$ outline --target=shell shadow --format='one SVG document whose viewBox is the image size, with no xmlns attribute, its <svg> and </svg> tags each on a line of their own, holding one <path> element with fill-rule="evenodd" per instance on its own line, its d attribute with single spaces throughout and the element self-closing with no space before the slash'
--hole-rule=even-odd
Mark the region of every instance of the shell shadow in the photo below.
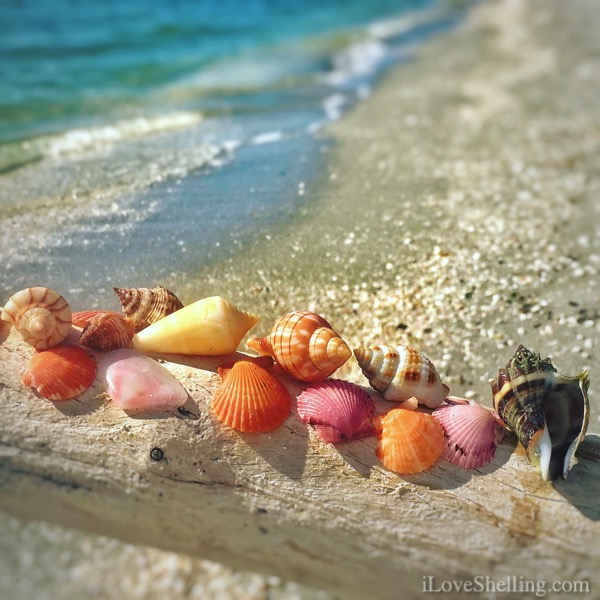
<svg viewBox="0 0 600 600">
<path fill-rule="evenodd" d="M 309 444 L 309 436 L 306 425 L 295 416 L 295 408 L 292 408 L 292 412 L 283 425 L 271 432 L 254 434 L 250 433 L 236 433 L 240 438 L 277 471 L 291 479 L 297 480 L 301 479 L 304 472 Z"/>
<path fill-rule="evenodd" d="M 376 455 L 377 441 L 376 437 L 366 437 L 357 440 L 335 444 L 333 446 L 337 451 L 342 459 L 359 474 L 365 478 L 369 478 L 374 466 L 382 466 Z"/>
<path fill-rule="evenodd" d="M 442 490 L 456 489 L 467 483 L 474 477 L 490 474 L 504 466 L 509 460 L 517 445 L 516 438 L 508 433 L 497 448 L 493 459 L 488 463 L 475 469 L 464 468 L 456 466 L 441 458 L 432 468 L 415 475 L 403 475 L 402 479 L 416 485 L 425 486 L 431 489 Z"/>
<path fill-rule="evenodd" d="M 588 434 L 581 443 L 576 454 L 579 459 L 579 463 L 573 467 L 566 480 L 557 480 L 552 483 L 555 490 L 560 494 L 588 519 L 595 521 L 600 520 L 600 434 Z"/>
<path fill-rule="evenodd" d="M 187 420 L 199 420 L 199 410 L 197 405 L 188 392 L 186 403 L 182 406 L 174 410 L 153 411 L 145 410 L 123 410 L 127 415 L 129 417 L 133 419 L 144 419 L 153 420 L 170 418 L 174 415 Z"/>
<path fill-rule="evenodd" d="M 71 417 L 87 415 L 96 411 L 102 407 L 107 401 L 107 397 L 101 388 L 96 387 L 92 387 L 76 398 L 61 402 L 56 402 L 46 401 L 53 405 L 55 409 L 65 416 Z M 38 396 L 34 389 L 31 392 Z"/>
<path fill-rule="evenodd" d="M 369 478 L 374 467 L 410 483 L 432 489 L 453 489 L 461 486 L 468 482 L 471 478 L 492 473 L 498 469 L 502 468 L 508 461 L 517 444 L 516 439 L 511 435 L 507 435 L 498 447 L 495 456 L 491 462 L 476 469 L 468 469 L 455 466 L 443 459 L 438 460 L 435 465 L 423 472 L 415 475 L 399 475 L 386 469 L 376 456 L 377 440 L 374 436 L 342 444 L 335 445 L 336 449 L 345 462 L 363 476 Z"/>
</svg>

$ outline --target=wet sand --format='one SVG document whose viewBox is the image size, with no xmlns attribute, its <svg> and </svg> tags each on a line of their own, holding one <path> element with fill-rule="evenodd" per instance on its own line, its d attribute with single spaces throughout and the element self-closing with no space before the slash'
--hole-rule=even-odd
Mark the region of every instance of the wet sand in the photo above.
<svg viewBox="0 0 600 600">
<path fill-rule="evenodd" d="M 395 70 L 372 96 L 326 132 L 335 139 L 322 158 L 328 166 L 325 179 L 301 190 L 307 201 L 298 217 L 246 245 L 234 256 L 175 283 L 183 301 L 219 293 L 263 316 L 253 335 L 267 333 L 273 320 L 288 310 L 308 308 L 325 315 L 352 346 L 371 343 L 408 343 L 428 353 L 454 393 L 490 403 L 489 379 L 507 362 L 519 343 L 552 358 L 559 371 L 571 375 L 587 367 L 591 372 L 591 431 L 600 431 L 598 386 L 600 223 L 600 9 L 595 0 L 496 0 L 477 7 L 464 27 L 425 46 L 416 60 Z M 21 528 L 3 516 L 0 577 L 8 597 L 113 598 L 161 598 L 167 589 L 171 598 L 325 598 L 329 596 L 260 576 L 236 574 L 218 565 L 35 524 Z M 352 362 L 337 374 L 364 383 Z"/>
</svg>

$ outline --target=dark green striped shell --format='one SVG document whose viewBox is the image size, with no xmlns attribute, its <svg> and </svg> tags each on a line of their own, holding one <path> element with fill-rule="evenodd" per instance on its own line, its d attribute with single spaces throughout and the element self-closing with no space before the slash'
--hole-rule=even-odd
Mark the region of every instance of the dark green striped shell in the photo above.
<svg viewBox="0 0 600 600">
<path fill-rule="evenodd" d="M 494 407 L 500 418 L 517 437 L 525 449 L 530 460 L 542 473 L 543 479 L 554 479 L 565 476 L 574 461 L 573 455 L 586 430 L 589 419 L 589 401 L 586 394 L 589 386 L 588 373 L 584 372 L 575 377 L 566 377 L 558 374 L 549 357 L 544 359 L 520 345 L 506 367 L 499 369 L 498 378 L 490 380 Z M 544 464 L 540 466 L 540 458 L 545 452 Z"/>
</svg>

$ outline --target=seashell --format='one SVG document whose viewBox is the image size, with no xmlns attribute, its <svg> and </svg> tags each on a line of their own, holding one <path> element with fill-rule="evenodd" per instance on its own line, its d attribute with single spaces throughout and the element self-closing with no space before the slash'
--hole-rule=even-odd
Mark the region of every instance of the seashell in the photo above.
<svg viewBox="0 0 600 600">
<path fill-rule="evenodd" d="M 135 331 L 134 326 L 131 320 L 116 313 L 109 313 L 102 312 L 90 318 L 89 322 L 84 328 L 80 338 L 79 343 L 92 349 L 99 351 L 104 351 L 115 350 L 121 348 L 127 348 L 131 346 Z"/>
<path fill-rule="evenodd" d="M 354 350 L 354 354 L 361 369 L 373 388 L 382 393 L 384 398 L 389 401 L 404 401 L 414 396 L 420 403 L 432 408 L 440 406 L 448 394 L 449 390 L 448 386 L 443 383 L 436 369 L 430 360 L 421 352 L 413 348 L 402 345 L 386 345 L 384 346 L 360 347 Z"/>
<path fill-rule="evenodd" d="M 297 410 L 300 417 L 304 422 L 313 426 L 321 439 L 327 443 L 336 443 L 373 435 L 375 431 L 371 423 L 371 419 L 375 408 L 373 400 L 365 390 L 359 386 L 349 382 L 340 380 L 329 380 L 316 383 L 302 392 L 297 399 Z"/>
<path fill-rule="evenodd" d="M 433 465 L 441 455 L 445 444 L 444 432 L 439 422 L 429 414 L 403 408 L 397 408 L 390 411 L 384 416 L 380 418 L 381 431 L 376 452 L 377 456 L 386 468 L 401 474 L 415 474 L 425 470 Z"/>
<path fill-rule="evenodd" d="M 574 454 L 587 429 L 589 418 L 589 401 L 587 395 L 589 384 L 588 373 L 585 371 L 574 377 L 568 377 L 558 374 L 549 357 L 545 359 L 520 345 L 505 368 L 501 368 L 497 379 L 490 379 L 495 410 L 509 429 L 514 432 L 525 449 L 530 461 L 545 481 L 566 477 L 576 460 Z"/>
<path fill-rule="evenodd" d="M 65 299 L 58 293 L 48 288 L 42 287 L 33 287 L 19 291 L 10 298 L 2 310 L 1 316 L 2 320 L 13 324 L 23 337 L 24 341 L 38 350 L 43 350 L 59 344 L 66 338 L 71 328 L 71 310 Z"/>
<path fill-rule="evenodd" d="M 160 285 L 154 288 L 147 288 L 129 289 L 113 287 L 113 289 L 119 298 L 124 314 L 132 320 L 135 326 L 135 331 L 138 332 L 168 315 L 184 307 L 184 305 L 171 291 Z"/>
<path fill-rule="evenodd" d="M 114 311 L 104 310 L 88 310 L 86 311 L 81 311 L 72 313 L 72 323 L 75 327 L 84 328 L 88 325 L 93 318 L 101 314 L 114 315 L 121 317 L 124 317 L 119 313 Z"/>
<path fill-rule="evenodd" d="M 177 409 L 186 403 L 188 394 L 181 384 L 168 369 L 149 357 L 130 349 L 118 349 L 102 356 L 100 364 L 99 375 L 103 381 L 105 390 L 115 405 L 124 410 L 164 411 Z"/>
<path fill-rule="evenodd" d="M 253 362 L 247 361 L 238 361 L 231 367 L 219 367 L 218 372 L 223 379 L 213 398 L 212 405 L 214 412 L 220 421 L 238 431 L 245 432 L 261 432 L 273 430 L 284 422 L 288 416 L 291 408 L 291 398 L 287 389 L 272 375 L 267 371 Z"/>
<path fill-rule="evenodd" d="M 291 376 L 301 381 L 316 381 L 325 379 L 340 367 L 350 358 L 351 352 L 348 346 L 325 319 L 314 313 L 306 311 L 297 311 L 282 316 L 275 324 L 269 336 L 261 338 L 251 338 L 246 344 L 261 355 L 273 356 L 278 365 Z"/>
<path fill-rule="evenodd" d="M 35 388 L 38 394 L 44 398 L 54 401 L 61 401 L 70 399 L 80 395 L 88 389 L 94 381 L 96 373 L 96 363 L 84 349 L 74 346 L 55 346 L 55 347 L 36 353 L 28 360 L 25 373 L 22 378 L 23 385 Z"/>
<path fill-rule="evenodd" d="M 498 422 L 492 410 L 472 401 L 457 402 L 456 399 L 446 399 L 450 403 L 437 408 L 432 414 L 441 423 L 445 436 L 445 446 L 441 457 L 457 466 L 474 469 L 489 463 L 494 456 L 497 445 L 503 437 L 505 430 Z"/>
<path fill-rule="evenodd" d="M 191 355 L 218 355 L 234 352 L 244 336 L 258 321 L 258 316 L 244 311 L 240 309 L 227 300 L 219 296 L 214 296 L 197 301 L 165 317 L 136 334 L 133 339 L 133 346 L 143 352 L 170 353 L 177 353 Z"/>
<path fill-rule="evenodd" d="M 12 326 L 11 322 L 0 319 L 0 344 L 4 343 L 5 340 L 9 337 Z M 2 308 L 0 308 L 0 315 L 2 311 Z"/>
</svg>

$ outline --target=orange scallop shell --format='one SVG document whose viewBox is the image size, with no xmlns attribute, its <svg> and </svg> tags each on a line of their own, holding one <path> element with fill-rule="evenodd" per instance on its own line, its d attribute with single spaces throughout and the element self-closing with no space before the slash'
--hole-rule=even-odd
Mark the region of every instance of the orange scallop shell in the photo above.
<svg viewBox="0 0 600 600">
<path fill-rule="evenodd" d="M 280 368 L 296 379 L 303 381 L 319 381 L 325 379 L 345 363 L 352 354 L 348 346 L 325 319 L 318 314 L 307 311 L 296 311 L 282 316 L 275 324 L 269 336 L 262 338 L 252 338 L 247 342 L 248 346 L 262 355 L 273 356 Z"/>
<path fill-rule="evenodd" d="M 377 456 L 386 468 L 401 474 L 415 474 L 425 470 L 432 466 L 441 455 L 445 445 L 445 439 L 443 429 L 438 420 L 428 414 L 402 408 L 398 408 L 390 411 L 380 419 L 381 429 L 377 450 Z"/>
<path fill-rule="evenodd" d="M 85 392 L 94 382 L 96 371 L 96 363 L 87 353 L 84 349 L 74 346 L 56 346 L 50 349 L 35 353 L 28 361 L 22 380 L 23 385 L 35 388 L 38 394 L 44 398 L 54 401 L 61 401 L 71 399 Z"/>
<path fill-rule="evenodd" d="M 80 344 L 84 345 L 92 349 L 100 351 L 107 351 L 130 347 L 135 333 L 135 327 L 131 320 L 116 313 L 108 312 L 101 312 L 91 318 L 83 330 L 80 339 Z"/>
<path fill-rule="evenodd" d="M 221 422 L 241 432 L 261 432 L 273 430 L 284 422 L 291 410 L 291 398 L 289 392 L 276 378 L 263 368 L 251 361 L 238 361 L 230 368 L 226 366 L 219 367 L 218 372 L 223 379 L 214 397 L 212 403 L 213 410 Z"/>
</svg>

